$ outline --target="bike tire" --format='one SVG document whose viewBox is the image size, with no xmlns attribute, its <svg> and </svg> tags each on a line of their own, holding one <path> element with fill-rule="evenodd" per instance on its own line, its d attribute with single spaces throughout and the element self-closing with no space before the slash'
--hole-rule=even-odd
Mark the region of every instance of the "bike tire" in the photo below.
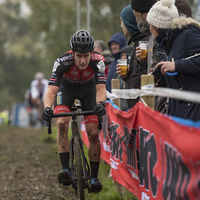
<svg viewBox="0 0 200 200">
<path fill-rule="evenodd" d="M 75 156 L 76 168 L 77 175 L 78 181 L 78 185 L 77 183 L 79 195 L 80 200 L 85 200 L 84 190 L 83 177 L 83 171 L 82 162 L 80 150 L 80 145 L 79 136 L 75 136 L 74 139 Z"/>
</svg>

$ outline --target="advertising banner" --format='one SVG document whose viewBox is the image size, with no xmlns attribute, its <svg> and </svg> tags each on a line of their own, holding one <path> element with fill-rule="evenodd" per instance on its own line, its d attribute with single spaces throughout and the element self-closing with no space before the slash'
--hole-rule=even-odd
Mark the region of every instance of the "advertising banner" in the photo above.
<svg viewBox="0 0 200 200">
<path fill-rule="evenodd" d="M 171 118 L 151 109 L 141 103 L 136 104 L 133 108 L 127 111 L 122 111 L 114 107 L 109 102 L 106 105 L 107 114 L 103 117 L 103 128 L 100 133 L 101 149 L 101 157 L 111 166 L 113 179 L 125 187 L 139 199 L 146 200 L 154 199 L 159 200 L 166 199 L 199 199 L 200 195 L 200 128 L 196 128 L 192 126 L 187 126 L 180 123 L 176 122 Z M 82 131 L 84 142 L 89 145 L 86 132 Z"/>
</svg>

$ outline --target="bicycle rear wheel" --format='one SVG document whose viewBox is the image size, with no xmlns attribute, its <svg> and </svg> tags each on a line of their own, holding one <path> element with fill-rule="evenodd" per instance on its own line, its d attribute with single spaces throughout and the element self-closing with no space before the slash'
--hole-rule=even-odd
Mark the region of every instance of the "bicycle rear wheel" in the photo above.
<svg viewBox="0 0 200 200">
<path fill-rule="evenodd" d="M 75 156 L 76 167 L 76 171 L 78 180 L 78 185 L 77 183 L 78 189 L 78 191 L 80 200 L 85 200 L 84 190 L 83 177 L 83 171 L 82 162 L 80 150 L 80 145 L 79 136 L 75 136 L 74 139 Z"/>
</svg>

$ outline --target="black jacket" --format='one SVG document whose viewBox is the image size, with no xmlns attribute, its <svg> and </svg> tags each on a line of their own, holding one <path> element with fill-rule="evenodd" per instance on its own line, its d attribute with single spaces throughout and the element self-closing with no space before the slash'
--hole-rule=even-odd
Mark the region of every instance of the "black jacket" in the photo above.
<svg viewBox="0 0 200 200">
<path fill-rule="evenodd" d="M 140 32 L 136 32 L 136 33 L 132 35 L 130 39 L 129 44 L 132 42 L 134 43 L 133 50 L 131 56 L 129 68 L 129 70 L 127 74 L 127 76 L 124 80 L 126 84 L 126 89 L 140 89 L 141 85 L 141 75 L 143 74 L 147 74 L 147 64 L 146 62 L 140 63 L 138 63 L 136 56 L 136 47 L 139 46 L 139 41 L 148 41 L 150 34 L 144 34 Z M 127 99 L 128 107 L 129 109 L 133 107 L 139 100 L 139 98 L 135 99 Z"/>
<path fill-rule="evenodd" d="M 193 58 L 185 60 L 187 58 L 196 54 L 200 53 L 200 24 L 196 20 L 189 18 L 180 17 L 172 21 L 172 28 L 167 32 L 166 43 L 166 49 L 167 57 L 168 61 L 172 61 L 172 57 L 175 62 L 175 71 L 178 72 L 178 75 L 172 76 L 165 75 L 165 80 L 167 87 L 175 89 L 189 91 L 200 92 L 200 56 Z M 200 104 L 174 99 L 169 99 L 169 115 L 180 117 L 186 119 L 190 119 L 194 121 L 200 120 Z"/>
</svg>

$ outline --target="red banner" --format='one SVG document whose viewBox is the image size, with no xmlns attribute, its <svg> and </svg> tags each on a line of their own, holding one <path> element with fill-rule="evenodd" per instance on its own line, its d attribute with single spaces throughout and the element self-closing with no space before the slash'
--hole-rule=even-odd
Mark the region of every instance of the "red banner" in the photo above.
<svg viewBox="0 0 200 200">
<path fill-rule="evenodd" d="M 104 118 L 103 129 L 100 134 L 102 152 L 101 157 L 111 166 L 113 179 L 125 187 L 141 200 L 155 199 L 159 200 L 166 199 L 199 199 L 200 195 L 200 129 L 189 126 L 182 125 L 172 120 L 171 118 L 153 110 L 145 106 L 141 103 L 136 104 L 133 108 L 127 111 L 122 111 L 115 108 L 108 103 L 106 104 L 107 114 Z"/>
</svg>

